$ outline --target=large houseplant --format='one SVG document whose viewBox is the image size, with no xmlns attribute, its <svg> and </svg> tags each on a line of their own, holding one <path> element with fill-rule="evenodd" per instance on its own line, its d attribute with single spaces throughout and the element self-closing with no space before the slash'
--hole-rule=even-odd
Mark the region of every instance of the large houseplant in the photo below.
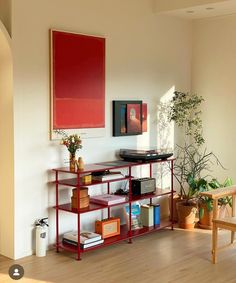
<svg viewBox="0 0 236 283">
<path fill-rule="evenodd" d="M 176 161 L 174 167 L 174 175 L 176 180 L 179 185 L 179 198 L 183 201 L 177 202 L 177 206 L 179 225 L 182 228 L 193 228 L 194 226 L 195 216 L 197 211 L 196 206 L 196 202 L 199 192 L 203 191 L 207 189 L 207 180 L 206 172 L 210 170 L 210 166 L 214 162 L 218 163 L 218 159 L 212 152 L 208 152 L 203 146 L 205 142 L 202 133 L 202 128 L 201 111 L 200 107 L 202 102 L 204 101 L 202 97 L 195 94 L 180 92 L 176 91 L 170 102 L 168 114 L 169 120 L 174 122 L 181 132 L 183 140 L 181 145 L 176 145 L 175 152 L 176 150 Z"/>
</svg>

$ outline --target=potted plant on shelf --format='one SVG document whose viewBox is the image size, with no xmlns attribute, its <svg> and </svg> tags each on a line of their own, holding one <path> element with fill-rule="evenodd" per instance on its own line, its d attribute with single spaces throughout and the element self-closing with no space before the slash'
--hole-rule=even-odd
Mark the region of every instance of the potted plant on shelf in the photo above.
<svg viewBox="0 0 236 283">
<path fill-rule="evenodd" d="M 195 94 L 179 92 L 177 90 L 170 102 L 168 114 L 169 120 L 175 122 L 175 124 L 181 131 L 183 139 L 182 145 L 176 145 L 176 161 L 174 167 L 174 176 L 179 186 L 179 199 L 182 200 L 177 202 L 177 207 L 179 226 L 182 228 L 193 228 L 195 224 L 195 218 L 197 210 L 198 193 L 207 189 L 207 176 L 204 176 L 205 172 L 210 170 L 212 163 L 219 163 L 219 161 L 213 152 L 208 152 L 203 147 L 205 141 L 202 134 L 202 125 L 200 105 L 204 101 L 202 97 Z"/>
<path fill-rule="evenodd" d="M 77 162 L 76 157 L 76 151 L 82 148 L 82 142 L 81 138 L 77 134 L 73 134 L 69 135 L 63 130 L 54 130 L 54 132 L 62 136 L 61 143 L 61 144 L 66 146 L 69 152 L 70 156 L 70 170 L 73 171 L 75 170 L 76 162 Z M 80 162 L 82 161 L 80 160 L 79 160 Z"/>
</svg>

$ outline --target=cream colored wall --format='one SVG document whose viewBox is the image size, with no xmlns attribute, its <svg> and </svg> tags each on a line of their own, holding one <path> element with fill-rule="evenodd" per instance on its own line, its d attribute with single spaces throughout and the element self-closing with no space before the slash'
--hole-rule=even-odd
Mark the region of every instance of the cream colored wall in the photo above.
<svg viewBox="0 0 236 283">
<path fill-rule="evenodd" d="M 11 17 L 12 13 L 11 12 L 12 0 L 0 0 L 0 19 L 6 28 L 9 34 L 11 35 Z"/>
<path fill-rule="evenodd" d="M 193 90 L 204 97 L 205 101 L 203 111 L 204 133 L 207 143 L 208 150 L 212 150 L 219 158 L 227 170 L 222 170 L 219 166 L 215 168 L 213 175 L 222 181 L 228 176 L 233 178 L 236 183 L 236 167 L 235 163 L 236 149 L 235 144 L 236 140 L 235 119 L 236 91 L 236 82 L 235 78 L 236 70 L 236 38 L 235 34 L 236 26 L 236 14 L 231 16 L 221 17 L 198 21 L 194 22 L 193 35 L 193 71 L 192 82 Z"/>
<path fill-rule="evenodd" d="M 0 166 L 0 254 L 13 258 L 14 256 L 14 148 L 13 125 L 13 106 L 12 83 L 12 59 L 10 45 L 10 38 L 4 26 L 0 21 L 0 72 L 0 148 L 0 155 L 1 159 Z"/>
<path fill-rule="evenodd" d="M 44 0 L 38 1 L 22 0 L 13 2 L 13 21 L 12 25 L 14 66 L 14 108 L 15 138 L 15 217 L 15 259 L 31 254 L 34 246 L 33 222 L 39 217 L 49 216 L 50 225 L 49 232 L 49 242 L 53 243 L 55 239 L 55 213 L 52 207 L 55 203 L 54 187 L 47 183 L 53 179 L 51 172 L 52 168 L 65 165 L 64 161 L 68 156 L 67 150 L 56 142 L 49 141 L 49 29 L 53 28 L 90 34 L 106 36 L 106 133 L 104 137 L 83 140 L 83 148 L 80 153 L 86 163 L 97 162 L 114 159 L 116 151 L 125 147 L 139 145 L 155 145 L 157 140 L 156 123 L 156 107 L 159 100 L 168 90 L 174 86 L 178 89 L 186 90 L 190 89 L 191 51 L 191 24 L 181 20 L 162 17 L 154 14 L 152 8 L 152 1 L 138 0 L 117 1 L 113 0 Z M 116 99 L 142 99 L 148 103 L 149 111 L 149 132 L 141 136 L 121 137 L 112 137 L 112 113 L 111 102 Z M 76 227 L 74 217 L 63 212 L 60 233 Z M 101 214 L 90 213 L 88 222 L 88 215 L 82 217 L 82 229 L 92 229 L 94 220 Z M 61 196 L 64 201 L 69 200 L 69 194 L 67 189 L 62 189 Z"/>
</svg>

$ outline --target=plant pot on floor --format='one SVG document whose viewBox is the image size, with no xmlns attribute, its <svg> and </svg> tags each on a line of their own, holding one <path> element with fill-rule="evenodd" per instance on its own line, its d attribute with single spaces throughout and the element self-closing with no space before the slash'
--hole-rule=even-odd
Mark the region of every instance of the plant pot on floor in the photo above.
<svg viewBox="0 0 236 283">
<path fill-rule="evenodd" d="M 206 203 L 200 203 L 199 206 L 199 227 L 203 229 L 212 229 L 212 222 L 213 214 L 213 210 L 209 210 Z"/>
<path fill-rule="evenodd" d="M 179 227 L 185 229 L 190 229 L 194 228 L 195 224 L 195 218 L 197 210 L 196 206 L 193 205 L 195 204 L 190 203 L 186 203 L 185 201 L 183 202 L 177 202 L 177 206 L 178 218 Z"/>
<path fill-rule="evenodd" d="M 206 207 L 208 206 L 204 203 L 200 203 L 199 206 L 199 227 L 203 229 L 207 229 L 211 230 L 212 228 L 213 210 L 208 211 L 210 210 Z M 220 206 L 219 204 L 218 209 L 218 216 L 216 217 L 220 218 L 229 217 L 231 214 L 231 207 L 227 206 L 229 205 L 224 205 Z"/>
</svg>

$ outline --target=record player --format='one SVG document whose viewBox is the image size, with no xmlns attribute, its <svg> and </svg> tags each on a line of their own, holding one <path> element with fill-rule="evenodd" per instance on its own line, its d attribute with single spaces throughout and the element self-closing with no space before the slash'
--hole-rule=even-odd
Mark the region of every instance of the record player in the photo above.
<svg viewBox="0 0 236 283">
<path fill-rule="evenodd" d="M 160 151 L 156 149 L 120 149 L 120 157 L 126 161 L 140 161 L 142 162 L 155 160 L 159 159 L 164 160 L 172 156 L 173 154 L 172 152 L 164 151 Z"/>
</svg>

